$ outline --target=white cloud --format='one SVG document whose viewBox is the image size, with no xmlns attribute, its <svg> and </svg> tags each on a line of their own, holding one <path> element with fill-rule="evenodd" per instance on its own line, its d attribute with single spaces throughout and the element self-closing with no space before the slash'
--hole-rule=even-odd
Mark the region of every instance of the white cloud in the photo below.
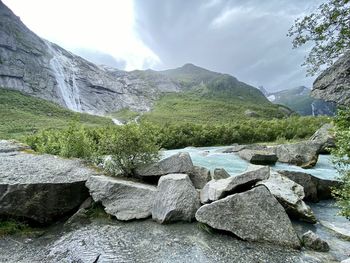
<svg viewBox="0 0 350 263">
<path fill-rule="evenodd" d="M 17 15 L 20 16 L 22 21 L 32 30 L 40 36 L 71 50 L 79 48 L 91 49 L 110 54 L 115 57 L 126 60 L 126 70 L 141 69 L 145 66 L 153 66 L 160 63 L 158 56 L 151 51 L 136 35 L 134 28 L 135 20 L 133 2 L 132 0 L 62 0 L 58 1 L 48 0 L 4 0 L 5 4 Z"/>
</svg>

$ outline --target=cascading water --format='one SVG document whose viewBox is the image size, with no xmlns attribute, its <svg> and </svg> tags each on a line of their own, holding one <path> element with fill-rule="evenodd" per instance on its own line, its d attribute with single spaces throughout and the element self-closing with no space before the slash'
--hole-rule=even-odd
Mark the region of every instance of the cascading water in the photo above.
<svg viewBox="0 0 350 263">
<path fill-rule="evenodd" d="M 311 104 L 312 114 L 312 116 L 315 116 L 315 106 L 313 101 Z"/>
<path fill-rule="evenodd" d="M 67 108 L 74 111 L 81 112 L 82 110 L 80 99 L 79 90 L 76 83 L 76 69 L 73 63 L 65 56 L 57 50 L 54 49 L 51 45 L 51 43 L 47 43 L 53 57 L 50 61 L 50 66 L 53 71 L 55 78 L 57 82 L 57 86 L 64 102 Z"/>
</svg>

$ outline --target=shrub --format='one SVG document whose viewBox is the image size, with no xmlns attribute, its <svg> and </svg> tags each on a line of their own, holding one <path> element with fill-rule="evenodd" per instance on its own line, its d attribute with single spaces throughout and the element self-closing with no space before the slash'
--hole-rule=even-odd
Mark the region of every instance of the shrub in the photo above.
<svg viewBox="0 0 350 263">
<path fill-rule="evenodd" d="M 340 179 L 342 183 L 341 187 L 332 191 L 337 201 L 338 206 L 341 208 L 340 214 L 350 219 L 350 108 L 344 110 L 338 110 L 337 116 L 335 120 L 336 148 L 331 152 L 334 156 L 334 160 L 337 167 L 341 175 Z"/>
</svg>

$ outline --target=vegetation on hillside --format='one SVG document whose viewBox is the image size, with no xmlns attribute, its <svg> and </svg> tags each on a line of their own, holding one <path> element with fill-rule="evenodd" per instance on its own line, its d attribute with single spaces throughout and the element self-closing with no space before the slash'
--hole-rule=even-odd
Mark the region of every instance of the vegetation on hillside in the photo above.
<svg viewBox="0 0 350 263">
<path fill-rule="evenodd" d="M 322 66 L 330 66 L 337 59 L 350 49 L 350 0 L 331 0 L 322 4 L 321 4 L 315 12 L 302 18 L 296 20 L 294 25 L 290 29 L 288 35 L 295 38 L 293 40 L 293 45 L 295 48 L 303 45 L 312 43 L 313 46 L 306 59 L 303 65 L 307 65 L 309 75 L 313 75 L 319 72 Z"/>
<path fill-rule="evenodd" d="M 339 171 L 341 175 L 340 179 L 342 182 L 342 186 L 338 189 L 334 189 L 333 193 L 336 199 L 337 199 L 337 203 L 341 209 L 341 214 L 349 219 L 350 219 L 350 108 L 344 110 L 339 110 L 335 122 L 336 148 L 332 152 L 335 158 L 335 162 Z"/>
<path fill-rule="evenodd" d="M 0 139 L 13 139 L 22 137 L 22 136 L 31 134 L 39 130 L 47 128 L 53 128 L 58 129 L 66 127 L 71 120 L 76 120 L 88 126 L 96 126 L 107 125 L 113 123 L 110 119 L 87 114 L 75 113 L 51 102 L 41 99 L 29 96 L 16 91 L 0 88 Z"/>
</svg>

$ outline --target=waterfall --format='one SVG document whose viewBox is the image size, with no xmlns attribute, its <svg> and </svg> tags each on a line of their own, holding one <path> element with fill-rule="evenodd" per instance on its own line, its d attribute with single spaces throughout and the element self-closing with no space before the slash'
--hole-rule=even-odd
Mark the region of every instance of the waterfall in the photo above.
<svg viewBox="0 0 350 263">
<path fill-rule="evenodd" d="M 59 92 L 67 108 L 74 111 L 81 112 L 82 110 L 81 104 L 80 100 L 79 89 L 76 83 L 76 69 L 74 65 L 71 60 L 62 54 L 59 50 L 55 50 L 51 45 L 51 43 L 47 43 L 53 57 L 51 58 L 50 62 L 50 66 L 54 74 Z"/>
<path fill-rule="evenodd" d="M 315 111 L 314 101 L 313 103 L 312 101 L 311 106 L 312 112 L 312 116 L 316 116 Z"/>
</svg>

